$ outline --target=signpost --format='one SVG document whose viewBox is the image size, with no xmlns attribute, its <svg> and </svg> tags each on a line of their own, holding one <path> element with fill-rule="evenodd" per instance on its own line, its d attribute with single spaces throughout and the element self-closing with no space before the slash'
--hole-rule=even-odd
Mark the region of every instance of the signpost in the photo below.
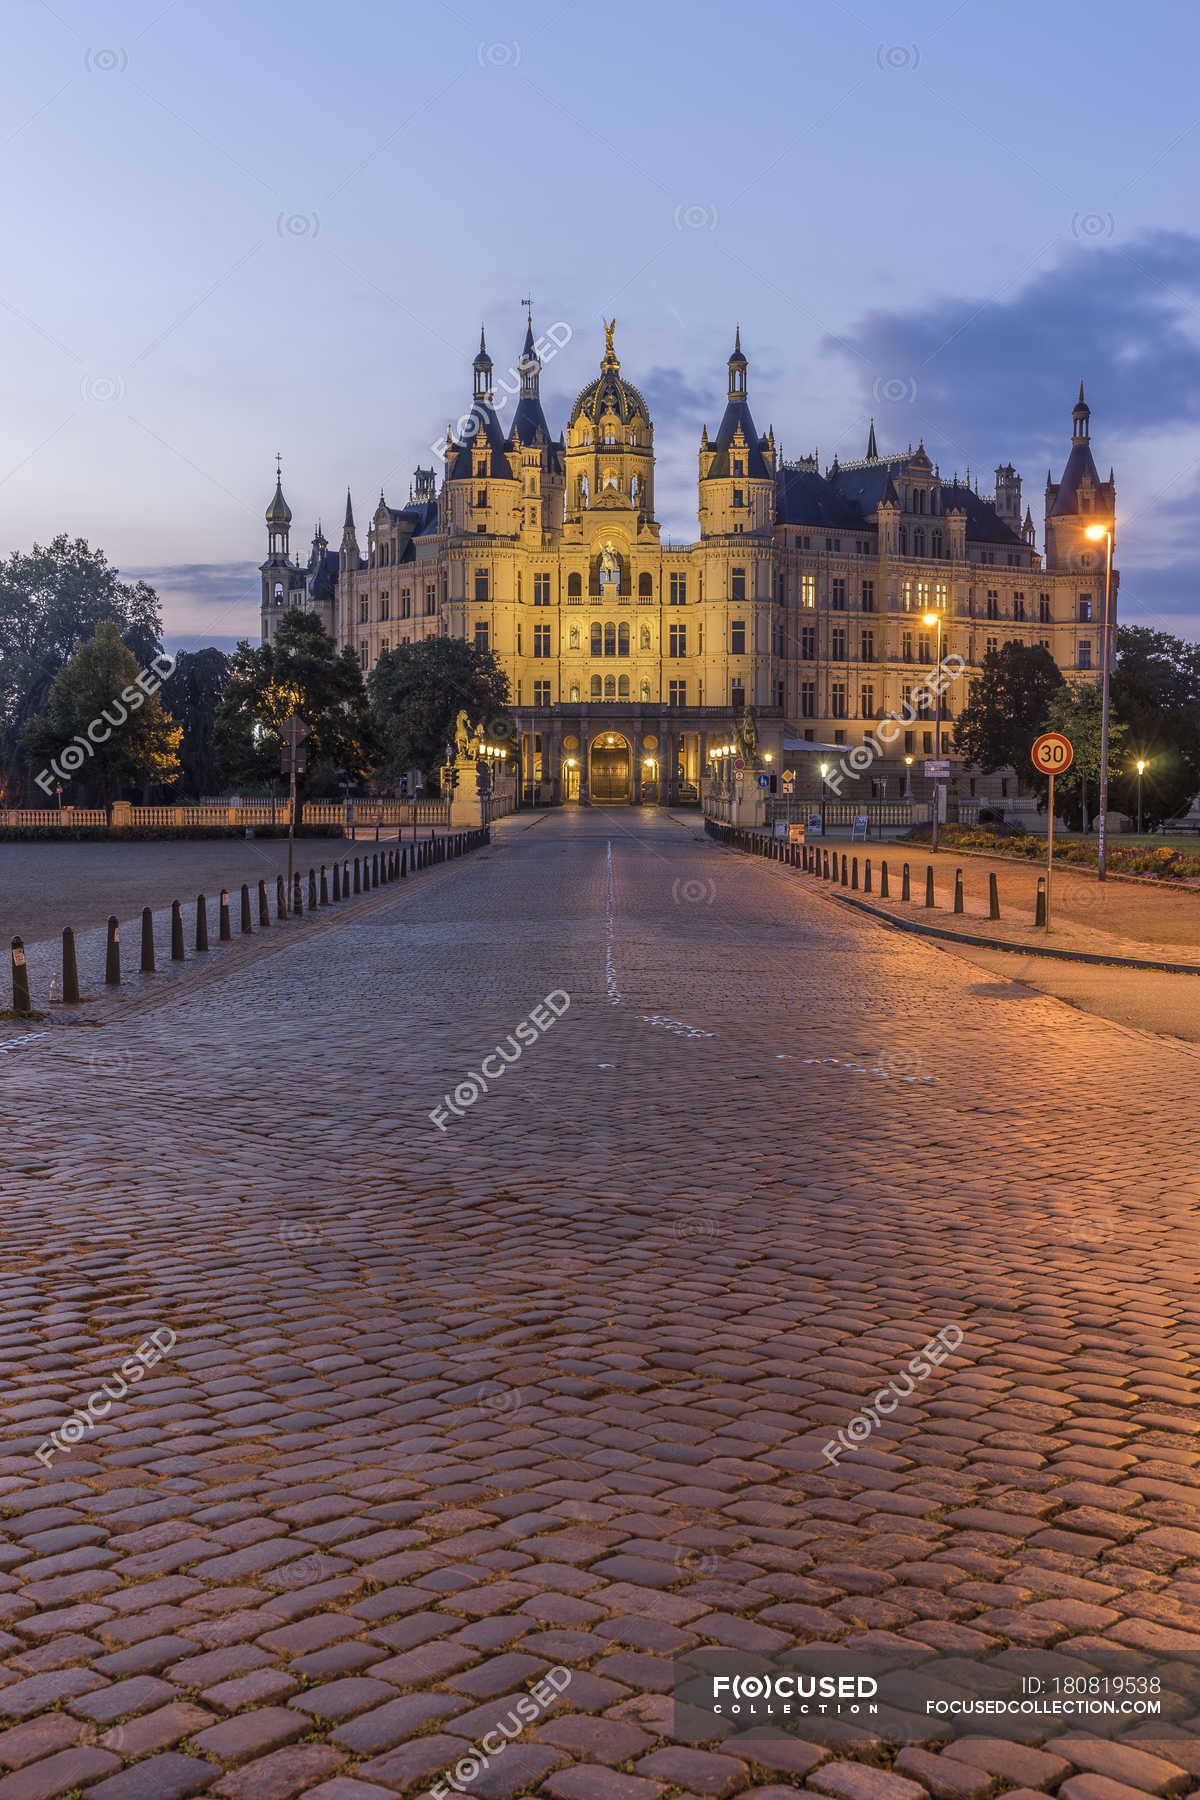
<svg viewBox="0 0 1200 1800">
<path fill-rule="evenodd" d="M 805 844 L 805 826 L 804 822 L 790 824 L 788 830 L 790 842 L 794 844 Z"/>
<path fill-rule="evenodd" d="M 950 775 L 950 760 L 943 759 L 941 760 L 926 760 L 924 764 L 924 772 L 926 779 L 935 781 L 948 780 Z"/>
<path fill-rule="evenodd" d="M 1063 733 L 1051 731 L 1041 734 L 1032 745 L 1031 756 L 1035 769 L 1049 777 L 1046 887 L 1045 896 L 1045 927 L 1048 934 L 1051 927 L 1051 903 L 1055 786 L 1055 776 L 1066 772 L 1073 763 L 1073 746 Z"/>
<path fill-rule="evenodd" d="M 852 836 L 851 841 L 867 841 L 869 820 L 867 814 L 860 814 L 853 817 L 852 826 Z"/>
<path fill-rule="evenodd" d="M 293 878 L 295 820 L 297 797 L 297 777 L 306 770 L 306 753 L 301 747 L 311 732 L 311 728 L 294 712 L 284 723 L 286 741 L 281 753 L 281 772 L 290 777 L 287 892 L 290 900 Z"/>
</svg>

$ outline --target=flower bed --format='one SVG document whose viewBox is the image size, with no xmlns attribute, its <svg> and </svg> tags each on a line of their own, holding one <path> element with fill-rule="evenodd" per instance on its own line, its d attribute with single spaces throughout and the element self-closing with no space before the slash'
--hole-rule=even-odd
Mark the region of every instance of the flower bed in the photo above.
<svg viewBox="0 0 1200 1800">
<path fill-rule="evenodd" d="M 1200 854 L 1167 846 L 1158 847 L 1145 845 L 1126 846 L 1109 841 L 1106 864 L 1111 872 L 1182 881 L 1200 879 Z M 1045 859 L 1046 837 L 1024 832 L 1017 828 L 946 826 L 939 832 L 939 848 L 989 852 L 1038 860 Z M 1080 842 L 1067 839 L 1055 845 L 1055 862 L 1093 868 L 1097 866 L 1097 846 L 1095 842 Z M 929 827 L 921 827 L 909 835 L 914 839 L 929 841 Z"/>
</svg>

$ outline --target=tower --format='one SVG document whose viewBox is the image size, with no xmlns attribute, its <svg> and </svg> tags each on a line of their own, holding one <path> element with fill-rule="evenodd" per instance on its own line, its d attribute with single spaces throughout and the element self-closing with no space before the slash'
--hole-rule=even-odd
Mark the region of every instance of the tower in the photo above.
<svg viewBox="0 0 1200 1800">
<path fill-rule="evenodd" d="M 283 494 L 281 484 L 281 456 L 277 453 L 276 459 L 277 477 L 275 492 L 265 514 L 268 531 L 268 559 L 288 560 L 289 552 L 289 537 L 292 514 Z"/>
<path fill-rule="evenodd" d="M 775 482 L 777 459 L 772 433 L 760 438 L 748 406 L 748 361 L 741 347 L 739 325 L 728 361 L 727 403 L 715 440 L 708 441 L 706 428 L 700 454 L 699 515 L 701 536 L 741 535 L 750 532 L 770 532 L 775 521 Z"/>
<path fill-rule="evenodd" d="M 1085 537 L 1089 526 L 1111 524 L 1115 515 L 1115 484 L 1112 479 L 1102 481 L 1094 461 L 1090 441 L 1091 410 L 1086 401 L 1081 380 L 1078 399 L 1073 409 L 1071 446 L 1061 480 L 1055 483 L 1048 474 L 1045 498 L 1045 553 L 1047 569 L 1094 570 L 1102 559 L 1095 542 Z"/>
<path fill-rule="evenodd" d="M 998 466 L 995 471 L 995 512 L 1019 536 L 1022 530 L 1021 478 L 1011 463 Z"/>
<path fill-rule="evenodd" d="M 561 527 L 563 514 L 563 468 L 559 447 L 553 440 L 540 401 L 540 363 L 532 327 L 532 301 L 528 302 L 526 337 L 517 364 L 520 385 L 518 402 L 507 444 L 521 487 L 519 526 L 523 539 L 539 547 L 545 534 L 555 532 Z"/>
<path fill-rule="evenodd" d="M 267 558 L 261 566 L 260 634 L 264 644 L 272 641 L 280 619 L 289 606 L 303 604 L 306 587 L 304 574 L 291 559 L 289 548 L 292 513 L 282 492 L 281 477 L 281 456 L 276 455 L 276 489 L 265 513 L 268 541 Z"/>
</svg>

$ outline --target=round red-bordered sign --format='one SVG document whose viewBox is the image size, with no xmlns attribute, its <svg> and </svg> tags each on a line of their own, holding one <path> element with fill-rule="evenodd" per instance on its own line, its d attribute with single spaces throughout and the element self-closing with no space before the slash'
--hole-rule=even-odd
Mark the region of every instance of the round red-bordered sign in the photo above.
<svg viewBox="0 0 1200 1800">
<path fill-rule="evenodd" d="M 1059 775 L 1069 769 L 1073 762 L 1073 747 L 1065 735 L 1059 732 L 1052 731 L 1041 734 L 1034 742 L 1031 748 L 1031 757 L 1035 768 L 1044 775 Z"/>
</svg>

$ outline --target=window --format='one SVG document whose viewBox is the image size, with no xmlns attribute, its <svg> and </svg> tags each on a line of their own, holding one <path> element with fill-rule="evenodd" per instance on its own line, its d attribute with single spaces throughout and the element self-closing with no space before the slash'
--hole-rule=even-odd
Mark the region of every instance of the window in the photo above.
<svg viewBox="0 0 1200 1800">
<path fill-rule="evenodd" d="M 913 556 L 920 558 L 925 557 L 926 541 L 924 527 L 915 527 L 913 533 Z"/>
<path fill-rule="evenodd" d="M 988 589 L 986 593 L 986 605 L 985 609 L 986 619 L 995 620 L 999 618 L 999 595 L 998 590 Z"/>
<path fill-rule="evenodd" d="M 630 695 L 630 683 L 628 675 L 622 675 L 618 677 L 617 686 L 617 698 L 627 700 Z"/>
<path fill-rule="evenodd" d="M 602 678 L 598 675 L 592 675 L 590 685 L 590 696 L 594 699 L 600 699 L 602 696 Z"/>
<path fill-rule="evenodd" d="M 551 682 L 547 680 L 535 680 L 533 684 L 533 706 L 538 707 L 548 707 L 552 704 L 551 697 Z"/>
<path fill-rule="evenodd" d="M 744 491 L 740 488 L 734 488 L 732 491 L 732 505 L 736 508 L 744 507 Z"/>
<path fill-rule="evenodd" d="M 476 620 L 474 626 L 474 644 L 476 649 L 486 653 L 490 647 L 489 622 L 485 620 Z"/>
<path fill-rule="evenodd" d="M 681 624 L 672 624 L 669 629 L 669 636 L 668 653 L 670 657 L 675 658 L 686 656 L 686 626 Z"/>
<path fill-rule="evenodd" d="M 913 582 L 909 579 L 904 579 L 901 584 L 902 607 L 904 611 L 911 612 L 913 605 Z"/>
<path fill-rule="evenodd" d="M 551 629 L 549 625 L 540 624 L 534 626 L 533 641 L 533 654 L 535 658 L 549 658 L 551 654 Z"/>
<path fill-rule="evenodd" d="M 908 662 L 913 661 L 913 635 L 911 631 L 903 631 L 901 641 L 901 660 Z"/>
<path fill-rule="evenodd" d="M 488 502 L 487 491 L 486 487 L 477 488 L 475 499 L 475 505 L 479 508 L 486 508 Z"/>
<path fill-rule="evenodd" d="M 569 573 L 567 583 L 567 595 L 568 601 L 582 599 L 582 576 L 578 573 Z"/>
<path fill-rule="evenodd" d="M 863 718 L 873 718 L 875 713 L 875 692 L 873 684 L 866 684 L 861 687 L 860 698 L 860 713 Z"/>
<path fill-rule="evenodd" d="M 800 638 L 800 655 L 802 660 L 816 660 L 816 630 L 815 626 L 801 627 Z"/>
<path fill-rule="evenodd" d="M 842 577 L 833 577 L 831 584 L 831 606 L 833 610 L 846 611 L 846 580 Z"/>
<path fill-rule="evenodd" d="M 359 623 L 365 623 L 369 621 L 369 598 L 364 594 L 359 601 Z"/>
<path fill-rule="evenodd" d="M 930 662 L 931 658 L 931 640 L 928 634 L 924 632 L 918 635 L 917 646 L 917 660 L 922 663 Z"/>
<path fill-rule="evenodd" d="M 487 604 L 489 600 L 489 575 L 487 569 L 477 568 L 474 574 L 474 597 L 476 604 Z"/>
<path fill-rule="evenodd" d="M 599 622 L 593 621 L 590 628 L 590 655 L 599 657 L 603 652 L 603 628 Z"/>
<path fill-rule="evenodd" d="M 941 530 L 936 529 L 931 532 L 931 556 L 935 559 L 942 559 L 944 554 L 943 541 L 943 534 Z"/>
<path fill-rule="evenodd" d="M 400 603 L 400 615 L 401 619 L 407 619 L 411 617 L 411 591 L 408 587 L 401 590 Z"/>
<path fill-rule="evenodd" d="M 1092 665 L 1092 647 L 1090 641 L 1080 641 L 1078 648 L 1078 666 L 1082 669 L 1090 669 Z"/>
<path fill-rule="evenodd" d="M 746 574 L 744 566 L 731 569 L 730 576 L 730 599 L 736 601 L 744 601 L 746 597 Z"/>
<path fill-rule="evenodd" d="M 390 619 L 390 603 L 389 594 L 385 592 L 381 596 L 380 619 L 385 622 Z"/>
<path fill-rule="evenodd" d="M 1087 595 L 1080 595 L 1078 602 L 1078 618 L 1080 622 L 1090 622 L 1092 617 L 1092 608 L 1091 597 Z"/>
<path fill-rule="evenodd" d="M 927 731 L 923 733 L 923 750 L 926 755 L 932 754 L 934 747 L 934 734 Z"/>
<path fill-rule="evenodd" d="M 649 572 L 641 572 L 638 578 L 638 596 L 640 600 L 651 600 L 653 596 L 653 575 Z"/>
<path fill-rule="evenodd" d="M 992 636 L 988 636 L 985 645 L 985 654 L 992 654 L 998 652 L 999 642 L 998 637 Z"/>
<path fill-rule="evenodd" d="M 734 677 L 731 682 L 730 704 L 737 711 L 745 708 L 745 690 L 744 683 L 740 677 Z"/>
<path fill-rule="evenodd" d="M 731 621 L 730 630 L 730 654 L 735 655 L 744 655 L 746 651 L 746 628 L 744 620 Z"/>
<path fill-rule="evenodd" d="M 736 477 L 743 477 L 745 472 L 745 466 L 744 459 L 740 458 L 734 458 L 732 468 L 733 475 Z"/>
<path fill-rule="evenodd" d="M 875 660 L 874 643 L 874 634 L 872 630 L 864 630 L 861 635 L 861 661 L 871 661 Z"/>
<path fill-rule="evenodd" d="M 938 611 L 946 611 L 949 603 L 949 585 L 945 582 L 936 582 L 935 587 L 935 605 Z"/>
<path fill-rule="evenodd" d="M 810 680 L 800 682 L 800 711 L 802 717 L 816 717 L 816 683 Z"/>
<path fill-rule="evenodd" d="M 282 583 L 277 582 L 274 586 L 274 600 L 277 602 L 282 602 L 284 595 L 284 589 Z"/>
<path fill-rule="evenodd" d="M 918 612 L 923 614 L 930 609 L 930 584 L 926 581 L 918 581 L 916 587 L 916 607 Z"/>
<path fill-rule="evenodd" d="M 614 676 L 609 675 L 604 678 L 604 698 L 608 701 L 616 698 L 616 682 Z"/>
<path fill-rule="evenodd" d="M 519 619 L 516 626 L 516 651 L 518 655 L 522 655 L 522 626 Z"/>
<path fill-rule="evenodd" d="M 369 660 L 369 647 L 367 641 L 362 641 L 359 647 L 359 659 L 361 667 L 365 670 L 368 666 Z"/>
<path fill-rule="evenodd" d="M 815 576 L 811 574 L 801 574 L 800 581 L 800 603 L 803 608 L 808 609 L 815 608 L 816 601 L 815 588 Z"/>
<path fill-rule="evenodd" d="M 1024 594 L 1019 592 L 1013 594 L 1013 618 L 1017 621 L 1024 621 L 1026 617 L 1026 607 Z"/>
<path fill-rule="evenodd" d="M 669 604 L 674 605 L 684 605 L 686 601 L 686 574 L 672 572 L 669 578 Z"/>
<path fill-rule="evenodd" d="M 671 680 L 668 684 L 668 705 L 673 708 L 686 706 L 686 680 Z"/>
<path fill-rule="evenodd" d="M 551 602 L 551 577 L 549 573 L 534 573 L 534 584 L 533 605 L 538 606 L 549 606 Z"/>
<path fill-rule="evenodd" d="M 436 613 L 436 585 L 428 582 L 425 587 L 425 615 L 430 617 Z"/>
<path fill-rule="evenodd" d="M 835 681 L 831 686 L 831 716 L 835 718 L 847 718 L 847 690 L 845 682 Z"/>
<path fill-rule="evenodd" d="M 876 611 L 875 600 L 875 586 L 873 580 L 864 580 L 862 584 L 861 597 L 861 606 L 863 611 L 872 612 Z"/>
<path fill-rule="evenodd" d="M 627 622 L 621 622 L 617 629 L 617 655 L 627 657 L 630 653 L 630 629 Z"/>
<path fill-rule="evenodd" d="M 906 730 L 904 734 L 904 747 L 905 753 L 911 753 L 914 751 L 915 739 L 915 733 L 911 730 Z"/>
<path fill-rule="evenodd" d="M 603 654 L 607 657 L 616 656 L 616 625 L 612 622 L 605 622 L 603 629 Z"/>
<path fill-rule="evenodd" d="M 1052 622 L 1051 603 L 1051 596 L 1047 593 L 1040 593 L 1038 604 L 1038 617 L 1040 623 L 1047 624 Z"/>
<path fill-rule="evenodd" d="M 830 649 L 831 658 L 835 660 L 846 660 L 846 642 L 847 636 L 845 627 L 836 627 L 831 630 Z"/>
</svg>

